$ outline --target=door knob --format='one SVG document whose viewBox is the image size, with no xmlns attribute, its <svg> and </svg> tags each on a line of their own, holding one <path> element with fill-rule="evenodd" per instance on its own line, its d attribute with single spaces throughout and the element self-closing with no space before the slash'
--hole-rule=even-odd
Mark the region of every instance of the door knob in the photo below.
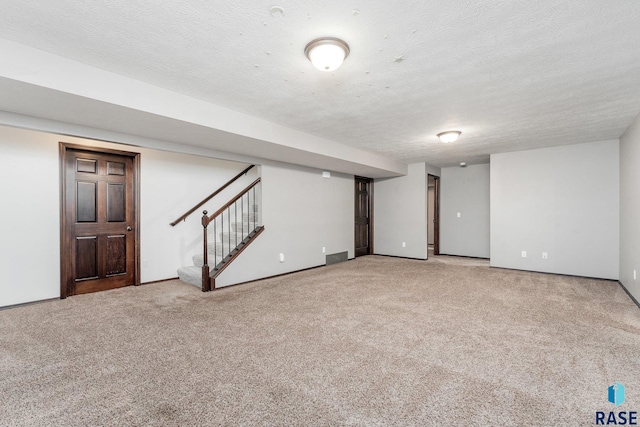
<svg viewBox="0 0 640 427">
<path fill-rule="evenodd" d="M 132 231 L 132 227 L 131 226 L 127 226 L 127 231 Z"/>
</svg>

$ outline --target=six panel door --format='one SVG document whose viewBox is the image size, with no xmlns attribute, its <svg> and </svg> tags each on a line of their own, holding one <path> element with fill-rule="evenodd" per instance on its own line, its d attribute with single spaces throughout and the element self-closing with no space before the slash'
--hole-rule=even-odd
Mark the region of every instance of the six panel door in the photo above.
<svg viewBox="0 0 640 427">
<path fill-rule="evenodd" d="M 355 257 L 371 254 L 370 241 L 371 238 L 370 233 L 371 228 L 370 219 L 371 214 L 370 209 L 370 194 L 371 180 L 367 178 L 355 177 Z"/>
<path fill-rule="evenodd" d="M 65 204 L 66 232 L 65 241 L 66 247 L 61 255 L 63 259 L 63 286 L 66 282 L 66 296 L 112 289 L 135 284 L 135 216 L 133 176 L 133 157 L 72 149 L 67 149 L 65 157 Z"/>
</svg>

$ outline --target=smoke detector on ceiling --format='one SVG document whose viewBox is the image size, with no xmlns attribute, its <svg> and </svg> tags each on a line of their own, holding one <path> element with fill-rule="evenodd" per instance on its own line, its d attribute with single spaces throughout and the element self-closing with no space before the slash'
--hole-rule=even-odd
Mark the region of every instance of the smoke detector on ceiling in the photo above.
<svg viewBox="0 0 640 427">
<path fill-rule="evenodd" d="M 276 4 L 276 6 L 272 6 L 270 9 L 270 13 L 272 17 L 280 16 L 280 17 L 284 16 L 284 10 L 281 6 L 277 6 Z"/>
</svg>

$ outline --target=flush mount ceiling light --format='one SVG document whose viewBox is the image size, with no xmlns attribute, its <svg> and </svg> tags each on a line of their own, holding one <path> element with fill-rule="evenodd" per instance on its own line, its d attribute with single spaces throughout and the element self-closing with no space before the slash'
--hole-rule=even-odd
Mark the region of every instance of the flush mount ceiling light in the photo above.
<svg viewBox="0 0 640 427">
<path fill-rule="evenodd" d="M 328 72 L 333 71 L 339 68 L 350 52 L 349 46 L 342 40 L 332 37 L 323 37 L 310 41 L 305 48 L 305 54 L 317 70 Z"/>
<path fill-rule="evenodd" d="M 446 143 L 448 143 L 453 142 L 457 140 L 461 133 L 460 131 L 446 131 L 438 134 L 437 135 L 441 142 Z"/>
</svg>

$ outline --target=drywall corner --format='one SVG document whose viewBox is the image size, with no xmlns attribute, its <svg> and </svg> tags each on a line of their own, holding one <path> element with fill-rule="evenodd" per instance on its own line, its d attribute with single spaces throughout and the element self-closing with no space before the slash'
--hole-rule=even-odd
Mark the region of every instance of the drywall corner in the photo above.
<svg viewBox="0 0 640 427">
<path fill-rule="evenodd" d="M 376 254 L 397 256 L 421 259 L 427 259 L 427 229 L 426 225 L 427 211 L 427 175 L 424 163 L 408 164 L 408 174 L 402 177 L 379 179 L 374 180 L 374 250 Z"/>
<path fill-rule="evenodd" d="M 440 254 L 489 258 L 490 252 L 490 220 L 489 216 L 490 208 L 489 183 L 490 168 L 489 163 L 464 167 L 450 167 L 441 169 L 440 188 Z"/>
<path fill-rule="evenodd" d="M 619 280 L 634 298 L 640 301 L 640 189 L 640 181 L 640 114 L 620 138 L 620 243 Z M 634 279 L 634 270 L 636 274 Z"/>
</svg>

